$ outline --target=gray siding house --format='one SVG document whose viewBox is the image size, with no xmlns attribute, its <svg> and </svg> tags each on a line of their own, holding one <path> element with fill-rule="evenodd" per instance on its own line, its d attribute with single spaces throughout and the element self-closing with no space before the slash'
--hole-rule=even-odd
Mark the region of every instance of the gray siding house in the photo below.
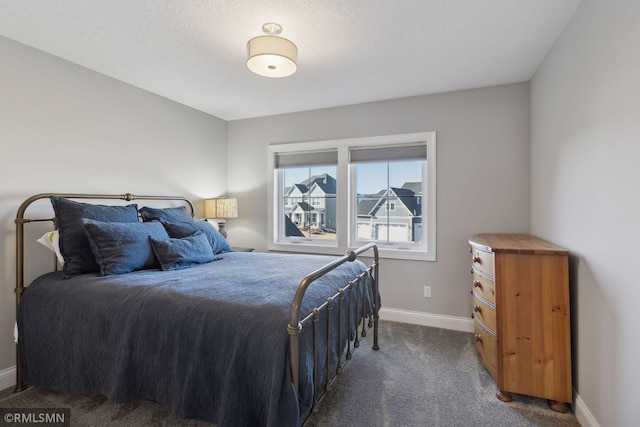
<svg viewBox="0 0 640 427">
<path fill-rule="evenodd" d="M 370 195 L 358 195 L 357 236 L 359 240 L 378 240 L 394 242 L 417 242 L 422 240 L 422 195 L 420 182 L 407 182 L 401 188 L 391 187 L 376 194 Z"/>
</svg>

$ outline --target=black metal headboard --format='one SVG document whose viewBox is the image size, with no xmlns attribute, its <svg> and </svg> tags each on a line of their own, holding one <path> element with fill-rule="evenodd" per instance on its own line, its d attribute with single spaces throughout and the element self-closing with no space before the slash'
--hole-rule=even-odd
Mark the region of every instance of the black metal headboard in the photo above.
<svg viewBox="0 0 640 427">
<path fill-rule="evenodd" d="M 193 203 L 189 199 L 179 196 L 161 196 L 135 195 L 128 193 L 117 195 L 95 194 L 51 193 L 42 193 L 30 197 L 23 202 L 18 209 L 15 221 L 16 225 L 16 287 L 14 291 L 16 294 L 16 315 L 17 315 L 21 299 L 21 296 L 24 291 L 24 224 L 34 222 L 43 222 L 50 221 L 55 223 L 54 218 L 25 218 L 24 215 L 27 208 L 35 201 L 55 196 L 72 199 L 117 200 L 131 201 L 136 200 L 179 201 L 185 203 L 188 207 L 192 216 L 196 213 Z M 22 384 L 19 373 L 17 384 Z M 20 362 L 18 357 L 16 362 L 17 366 Z"/>
<path fill-rule="evenodd" d="M 135 195 L 128 193 L 117 195 L 95 194 L 52 193 L 42 193 L 30 197 L 23 202 L 18 209 L 15 221 L 16 225 L 16 286 L 15 290 L 16 296 L 16 312 L 19 306 L 21 294 L 24 292 L 24 223 L 52 221 L 54 223 L 54 218 L 25 218 L 24 215 L 27 208 L 34 202 L 38 200 L 55 196 L 73 199 L 115 200 L 114 199 L 127 201 L 138 200 L 177 201 L 181 201 L 187 205 L 193 217 L 195 213 L 195 209 L 193 203 L 187 198 L 180 196 L 161 196 Z"/>
</svg>

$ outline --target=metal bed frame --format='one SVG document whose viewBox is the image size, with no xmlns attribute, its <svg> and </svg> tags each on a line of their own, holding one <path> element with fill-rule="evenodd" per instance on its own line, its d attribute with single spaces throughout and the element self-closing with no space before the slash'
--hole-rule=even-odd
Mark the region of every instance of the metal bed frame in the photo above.
<svg viewBox="0 0 640 427">
<path fill-rule="evenodd" d="M 299 390 L 300 335 L 304 328 L 311 325 L 313 334 L 313 372 L 314 386 L 312 407 L 303 424 L 318 410 L 318 405 L 360 343 L 360 336 L 365 337 L 369 329 L 373 326 L 373 350 L 379 350 L 378 339 L 378 329 L 380 298 L 379 291 L 379 258 L 377 246 L 372 242 L 354 250 L 347 250 L 345 254 L 303 278 L 298 287 L 291 305 L 290 319 L 287 327 L 290 343 L 289 350 L 292 381 L 297 394 Z M 24 225 L 28 223 L 51 221 L 56 228 L 55 218 L 25 218 L 25 211 L 35 201 L 55 196 L 73 199 L 118 200 L 130 201 L 139 200 L 182 202 L 188 206 L 191 216 L 195 214 L 194 204 L 188 199 L 180 196 L 141 196 L 128 193 L 119 195 L 56 193 L 41 193 L 28 198 L 19 207 L 15 221 L 16 225 L 16 312 L 17 317 L 22 295 L 25 289 L 24 280 Z M 327 297 L 326 301 L 304 318 L 300 318 L 301 304 L 306 291 L 313 282 L 346 262 L 354 262 L 361 253 L 373 251 L 373 261 L 367 266 L 367 270 L 351 280 L 335 294 Z M 320 316 L 326 311 L 326 331 L 327 349 L 325 355 L 318 355 L 319 325 Z M 13 392 L 20 392 L 28 387 L 23 382 L 18 344 L 16 347 L 16 385 Z M 365 308 L 366 298 L 365 287 L 368 276 L 372 281 L 374 313 L 366 313 Z M 338 336 L 331 336 L 331 313 L 337 303 L 338 311 Z M 320 392 L 317 391 L 320 374 L 317 362 L 321 356 L 326 358 L 323 380 Z M 347 303 L 347 331 L 342 330 L 342 315 L 346 294 L 350 295 Z M 338 348 L 338 360 L 335 364 L 335 370 L 331 369 L 331 348 Z M 352 325 L 352 304 L 355 304 L 356 323 Z M 344 349 L 339 348 L 345 337 L 347 341 L 346 353 L 343 358 Z M 359 302 L 359 291 L 363 300 Z M 54 268 L 58 269 L 56 260 Z"/>
</svg>

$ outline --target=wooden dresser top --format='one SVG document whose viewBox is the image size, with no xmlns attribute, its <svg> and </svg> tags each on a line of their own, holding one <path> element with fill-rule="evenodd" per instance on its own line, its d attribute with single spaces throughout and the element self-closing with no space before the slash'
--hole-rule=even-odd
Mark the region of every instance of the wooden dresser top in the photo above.
<svg viewBox="0 0 640 427">
<path fill-rule="evenodd" d="M 568 250 L 565 249 L 533 236 L 525 234 L 478 234 L 469 239 L 469 243 L 473 246 L 485 251 L 499 253 L 515 253 L 547 255 L 568 255 Z"/>
</svg>

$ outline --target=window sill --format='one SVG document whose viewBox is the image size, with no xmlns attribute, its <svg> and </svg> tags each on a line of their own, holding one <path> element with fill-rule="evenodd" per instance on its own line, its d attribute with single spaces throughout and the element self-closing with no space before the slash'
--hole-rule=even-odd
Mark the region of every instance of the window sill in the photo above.
<svg viewBox="0 0 640 427">
<path fill-rule="evenodd" d="M 315 245 L 294 243 L 296 244 L 276 243 L 268 246 L 268 251 L 298 253 L 339 256 L 344 254 L 347 249 L 334 246 Z M 394 249 L 378 246 L 379 254 L 379 258 L 384 259 L 412 260 L 425 261 L 436 261 L 435 254 L 422 251 L 403 249 Z M 361 256 L 367 258 L 371 257 L 370 253 L 366 253 Z M 352 249 L 358 248 L 355 245 Z"/>
</svg>

